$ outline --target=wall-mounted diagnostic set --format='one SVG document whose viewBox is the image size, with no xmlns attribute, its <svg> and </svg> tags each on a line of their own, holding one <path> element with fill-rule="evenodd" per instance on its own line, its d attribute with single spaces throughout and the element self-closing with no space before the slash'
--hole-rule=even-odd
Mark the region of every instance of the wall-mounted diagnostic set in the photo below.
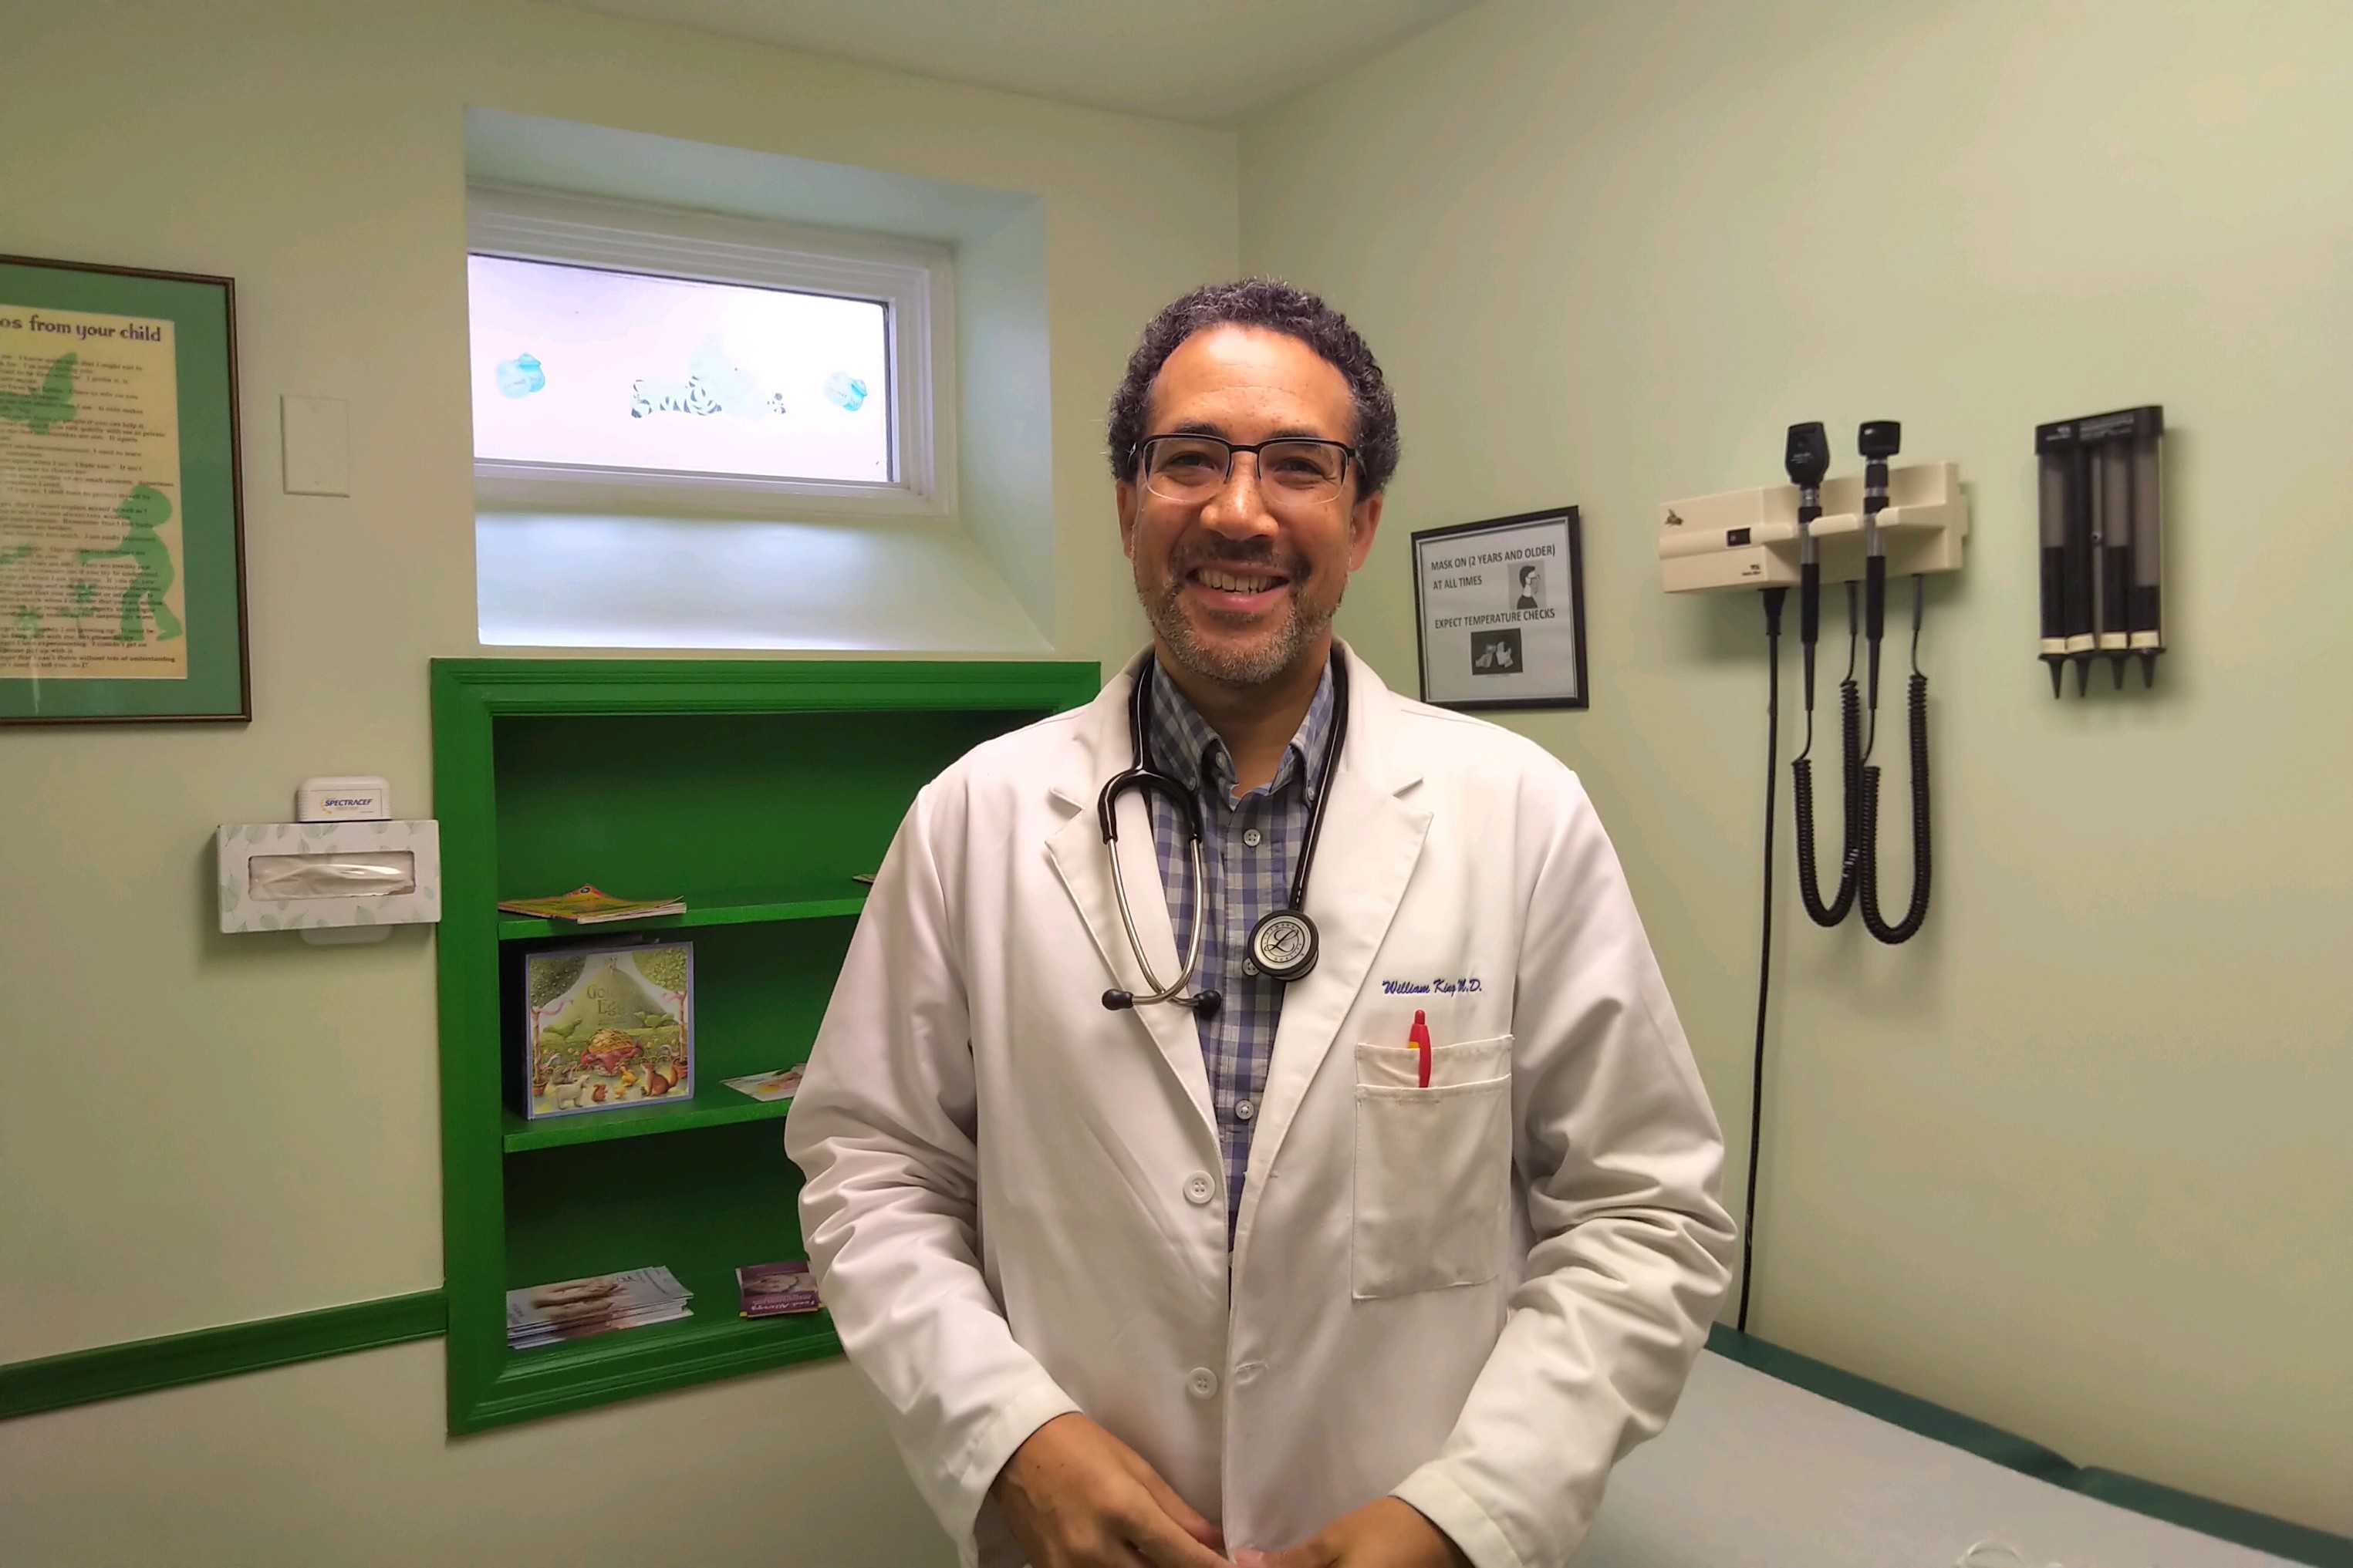
<svg viewBox="0 0 2353 1568">
<path fill-rule="evenodd" d="M 1755 1213 L 1771 942 L 1781 620 L 1788 588 L 1799 588 L 1807 742 L 1792 765 L 1800 890 L 1810 919 L 1830 928 L 1857 910 L 1871 936 L 1889 945 L 1907 942 L 1926 924 L 1931 887 L 1930 778 L 1926 677 L 1918 664 L 1926 574 L 1959 569 L 1970 516 L 1954 464 L 1893 466 L 1903 435 L 1895 421 L 1869 421 L 1858 428 L 1861 477 L 1831 479 L 1830 438 L 1820 422 L 1790 426 L 1783 456 L 1789 484 L 1675 501 L 1662 508 L 1659 551 L 1668 592 L 1759 588 L 1768 637 L 1768 708 L 1762 942 L 1739 1324 L 1746 1327 Z M 1891 922 L 1880 906 L 1877 820 L 1881 769 L 1874 762 L 1887 584 L 1890 575 L 1914 579 L 1908 714 L 1913 858 L 1911 892 L 1903 917 Z M 1841 854 L 1835 889 L 1824 899 L 1816 865 L 1812 752 L 1821 591 L 1824 582 L 1845 584 L 1848 658 L 1841 687 Z M 1863 680 L 1856 681 L 1857 653 L 1863 652 Z"/>
<path fill-rule="evenodd" d="M 1899 944 L 1918 932 L 1927 915 L 1931 868 L 1926 677 L 1917 663 L 1925 574 L 1960 568 L 1970 520 L 1955 464 L 1891 466 L 1901 447 L 1901 426 L 1895 421 L 1869 421 L 1857 430 L 1862 475 L 1831 479 L 1830 439 L 1819 422 L 1789 426 L 1783 458 L 1789 484 L 1680 500 L 1662 508 L 1659 551 L 1668 592 L 1761 588 L 1775 663 L 1769 710 L 1778 730 L 1778 650 L 1781 605 L 1788 586 L 1799 588 L 1807 741 L 1792 769 L 1801 891 L 1810 917 L 1832 927 L 1855 910 L 1878 941 Z M 1902 919 L 1886 920 L 1880 903 L 1876 832 L 1881 770 L 1873 762 L 1888 577 L 1913 578 L 1912 673 L 1907 701 L 1912 772 L 1913 889 Z M 1821 588 L 1825 582 L 1846 584 L 1849 658 L 1841 690 L 1842 849 L 1836 889 L 1824 900 L 1815 863 L 1812 750 Z M 1858 643 L 1867 645 L 1863 683 L 1854 679 Z M 1771 773 L 1768 770 L 1768 856 L 1772 828 Z"/>
</svg>

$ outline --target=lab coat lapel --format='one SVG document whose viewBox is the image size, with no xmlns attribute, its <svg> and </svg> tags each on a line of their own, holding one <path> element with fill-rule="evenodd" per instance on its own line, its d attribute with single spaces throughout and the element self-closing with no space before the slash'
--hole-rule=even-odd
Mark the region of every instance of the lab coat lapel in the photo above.
<svg viewBox="0 0 2353 1568">
<path fill-rule="evenodd" d="M 1053 798 L 1072 816 L 1046 843 L 1050 859 L 1089 931 L 1103 966 L 1088 983 L 1108 982 L 1141 996 L 1151 990 L 1124 930 L 1095 805 L 1103 784 L 1131 763 L 1127 706 L 1133 670 L 1110 683 L 1080 720 L 1068 770 L 1049 787 Z M 1154 846 L 1148 809 L 1140 792 L 1128 792 L 1121 799 L 1117 848 L 1130 910 L 1145 950 L 1163 980 L 1173 977 L 1180 962 Z M 1120 1015 L 1150 1035 L 1198 1110 L 1204 1125 L 1213 1127 L 1208 1083 L 1192 1010 L 1163 1003 L 1141 1005 Z"/>
<path fill-rule="evenodd" d="M 1259 1123 L 1250 1151 L 1240 1226 L 1248 1230 L 1261 1173 L 1271 1165 L 1300 1103 L 1359 995 L 1397 911 L 1426 837 L 1431 815 L 1402 797 L 1421 776 L 1419 763 L 1394 746 L 1393 697 L 1369 666 L 1344 648 L 1351 676 L 1351 717 L 1328 805 L 1324 828 L 1307 890 L 1306 910 L 1316 927 L 1321 950 L 1316 969 L 1285 992 Z"/>
</svg>

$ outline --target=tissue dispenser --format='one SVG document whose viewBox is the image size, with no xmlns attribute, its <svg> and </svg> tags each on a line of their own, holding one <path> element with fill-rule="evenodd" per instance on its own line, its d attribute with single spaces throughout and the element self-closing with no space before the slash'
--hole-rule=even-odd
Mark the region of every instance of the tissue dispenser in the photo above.
<svg viewBox="0 0 2353 1568">
<path fill-rule="evenodd" d="M 216 833 L 220 929 L 227 933 L 291 930 L 316 931 L 437 922 L 441 915 L 438 821 L 429 820 L 371 820 L 225 825 Z"/>
</svg>

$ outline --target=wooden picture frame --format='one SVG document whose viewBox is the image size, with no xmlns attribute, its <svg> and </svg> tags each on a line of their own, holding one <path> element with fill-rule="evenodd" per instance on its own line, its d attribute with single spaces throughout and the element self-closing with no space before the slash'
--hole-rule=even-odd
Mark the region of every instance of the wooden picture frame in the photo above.
<svg viewBox="0 0 2353 1568">
<path fill-rule="evenodd" d="M 233 279 L 0 255 L 0 725 L 159 721 L 249 721 L 252 715 L 243 545 L 241 457 Z"/>
</svg>

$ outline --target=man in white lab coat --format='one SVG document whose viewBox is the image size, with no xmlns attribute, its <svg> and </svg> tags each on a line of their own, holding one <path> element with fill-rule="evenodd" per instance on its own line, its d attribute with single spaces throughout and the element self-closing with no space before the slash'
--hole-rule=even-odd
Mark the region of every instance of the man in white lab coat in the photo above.
<svg viewBox="0 0 2353 1568">
<path fill-rule="evenodd" d="M 1573 774 L 1514 733 L 1396 696 L 1330 632 L 1347 577 L 1367 559 L 1398 453 L 1395 405 L 1362 339 L 1313 295 L 1260 280 L 1197 291 L 1155 319 L 1112 408 L 1112 452 L 1121 533 L 1155 643 L 1089 706 L 983 744 L 921 792 L 879 873 L 786 1128 L 808 1247 L 848 1355 L 874 1385 L 915 1480 L 969 1563 L 1170 1568 L 1557 1568 L 1583 1539 L 1613 1461 L 1665 1422 L 1723 1293 L 1734 1229 L 1717 1197 L 1722 1140 L 1610 845 Z M 1280 981 L 1297 947 L 1251 940 L 1287 901 L 1303 853 L 1314 968 Z M 1098 794 L 1134 761 L 1139 729 L 1168 790 L 1126 795 L 1106 846 Z M 1201 957 L 1176 1000 L 1153 1002 L 1198 936 Z M 1199 874 L 1187 847 L 1187 796 L 1203 837 Z"/>
</svg>

